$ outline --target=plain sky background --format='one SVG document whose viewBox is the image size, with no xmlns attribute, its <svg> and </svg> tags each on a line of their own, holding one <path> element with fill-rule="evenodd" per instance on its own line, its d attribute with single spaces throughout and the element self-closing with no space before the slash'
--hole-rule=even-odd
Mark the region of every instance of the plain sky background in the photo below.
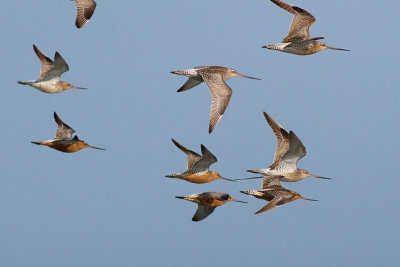
<svg viewBox="0 0 400 267">
<path fill-rule="evenodd" d="M 311 36 L 324 36 L 328 45 L 352 50 L 348 52 L 328 50 L 309 56 L 299 56 L 263 49 L 262 45 L 278 43 L 286 36 L 292 16 L 269 1 L 219 0 L 98 1 L 96 10 L 90 22 L 79 31 L 74 25 L 76 10 L 74 3 L 66 0 L 4 1 L 0 12 L 2 96 L 0 100 L 1 147 L 0 190 L 0 266 L 270 266 L 393 266 L 398 264 L 399 217 L 399 110 L 399 1 L 328 1 L 296 0 L 291 3 L 309 11 L 318 20 L 310 29 Z M 248 177 L 246 170 L 266 167 L 272 162 L 276 140 L 262 114 L 265 110 L 287 130 L 293 130 L 306 146 L 308 155 L 299 162 L 299 167 L 334 180 L 306 179 L 296 183 L 283 183 L 284 186 L 318 202 L 298 200 L 267 213 L 253 215 L 267 202 L 242 194 L 238 191 L 260 188 L 261 179 L 234 183 L 220 180 L 201 185 L 165 178 L 166 174 L 184 171 L 187 157 L 169 141 L 171 137 L 190 149 L 200 153 L 200 144 L 204 144 L 219 160 L 210 168 L 229 178 Z M 183 93 L 175 92 L 187 78 L 169 73 L 173 70 L 190 68 L 201 65 L 219 65 L 233 68 L 243 74 L 261 78 L 260 81 L 234 77 L 226 82 L 234 91 L 224 117 L 212 134 L 208 134 L 209 113 L 211 97 L 205 83 Z M 71 68 L 61 79 L 89 90 L 69 90 L 56 94 L 45 94 L 31 87 L 19 85 L 15 82 L 39 77 L 40 64 L 31 45 L 35 44 L 51 59 L 58 50 Z M 88 144 L 108 149 L 104 152 L 87 148 L 71 155 L 29 143 L 55 137 L 54 110 Z M 249 204 L 230 203 L 218 208 L 206 219 L 197 223 L 190 221 L 198 205 L 173 197 L 207 191 L 225 192 Z"/>
</svg>

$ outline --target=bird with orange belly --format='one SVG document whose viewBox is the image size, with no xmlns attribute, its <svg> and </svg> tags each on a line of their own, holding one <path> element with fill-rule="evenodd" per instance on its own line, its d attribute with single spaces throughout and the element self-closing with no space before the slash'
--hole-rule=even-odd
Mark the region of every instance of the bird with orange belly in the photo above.
<svg viewBox="0 0 400 267">
<path fill-rule="evenodd" d="M 258 190 L 254 190 L 240 191 L 241 193 L 254 196 L 254 197 L 268 201 L 270 202 L 254 214 L 258 214 L 272 210 L 282 205 L 293 201 L 299 199 L 314 201 L 318 201 L 317 200 L 305 198 L 298 193 L 287 189 L 281 186 L 280 181 L 284 176 L 265 176 L 262 183 L 262 189 Z"/>
<path fill-rule="evenodd" d="M 188 181 L 188 182 L 200 184 L 210 182 L 217 179 L 221 179 L 235 182 L 234 180 L 228 179 L 221 176 L 218 172 L 210 171 L 209 168 L 213 163 L 217 162 L 217 158 L 203 145 L 201 145 L 202 156 L 193 151 L 189 150 L 173 139 L 171 139 L 174 144 L 187 155 L 187 169 L 185 172 L 181 173 L 166 175 L 166 177 L 171 178 L 176 178 Z"/>
<path fill-rule="evenodd" d="M 200 221 L 204 219 L 210 215 L 215 209 L 215 208 L 224 204 L 231 201 L 244 203 L 248 203 L 246 202 L 234 199 L 227 193 L 215 192 L 203 192 L 205 193 L 194 194 L 183 196 L 176 196 L 176 198 L 183 199 L 193 202 L 198 204 L 198 208 L 191 221 Z"/>
<path fill-rule="evenodd" d="M 73 153 L 85 148 L 92 148 L 101 150 L 105 150 L 105 149 L 97 147 L 92 146 L 88 144 L 84 141 L 79 139 L 76 134 L 72 139 L 72 134 L 76 131 L 62 121 L 54 111 L 54 118 L 58 126 L 55 138 L 51 140 L 39 141 L 40 142 L 32 141 L 31 143 L 39 145 L 44 145 L 62 152 L 69 153 Z"/>
</svg>

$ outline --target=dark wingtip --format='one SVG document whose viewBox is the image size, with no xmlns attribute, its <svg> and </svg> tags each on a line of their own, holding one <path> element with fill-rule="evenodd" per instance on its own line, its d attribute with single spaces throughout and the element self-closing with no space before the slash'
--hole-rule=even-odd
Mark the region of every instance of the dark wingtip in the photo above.
<svg viewBox="0 0 400 267">
<path fill-rule="evenodd" d="M 31 141 L 32 144 L 40 145 L 40 142 Z"/>
<path fill-rule="evenodd" d="M 184 198 L 183 196 L 175 196 L 175 198 L 181 199 L 185 199 Z"/>
</svg>

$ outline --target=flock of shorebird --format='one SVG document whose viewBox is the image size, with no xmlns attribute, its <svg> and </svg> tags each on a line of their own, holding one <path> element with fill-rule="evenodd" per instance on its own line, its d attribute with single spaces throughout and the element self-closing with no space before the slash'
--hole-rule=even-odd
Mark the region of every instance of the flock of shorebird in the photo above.
<svg viewBox="0 0 400 267">
<path fill-rule="evenodd" d="M 173 139 L 173 143 L 187 155 L 187 169 L 182 173 L 170 174 L 165 177 L 180 179 L 197 184 L 207 183 L 217 179 L 233 181 L 259 178 L 263 178 L 261 189 L 244 191 L 239 192 L 269 201 L 269 203 L 255 213 L 257 214 L 271 210 L 279 206 L 297 199 L 314 200 L 302 197 L 299 193 L 287 189 L 282 186 L 280 182 L 296 182 L 307 177 L 312 177 L 324 179 L 328 178 L 314 175 L 305 170 L 296 168 L 298 161 L 306 155 L 306 149 L 300 140 L 293 131 L 288 132 L 270 116 L 264 112 L 265 118 L 278 140 L 273 163 L 267 168 L 248 171 L 264 176 L 238 179 L 229 179 L 221 176 L 218 172 L 210 171 L 209 167 L 218 160 L 205 146 L 201 145 L 201 156 L 183 146 Z M 177 92 L 183 92 L 205 82 L 210 91 L 212 98 L 209 127 L 209 134 L 213 131 L 220 121 L 229 103 L 232 90 L 224 81 L 235 76 L 259 80 L 260 79 L 240 74 L 236 70 L 219 66 L 201 66 L 190 69 L 172 71 L 172 73 L 189 77 L 187 81 Z M 288 34 L 281 43 L 262 46 L 266 48 L 299 55 L 309 55 L 327 49 L 350 51 L 345 49 L 331 47 L 318 41 L 324 37 L 310 37 L 309 29 L 316 19 L 307 11 L 279 0 L 270 0 L 283 9 L 293 14 L 293 18 Z M 41 63 L 40 77 L 36 80 L 20 81 L 18 83 L 31 86 L 45 93 L 57 93 L 72 88 L 85 89 L 60 80 L 60 75 L 69 70 L 69 66 L 59 53 L 55 52 L 54 61 L 49 58 L 33 44 L 33 48 Z M 104 149 L 92 146 L 81 140 L 76 135 L 72 137 L 74 130 L 60 119 L 54 111 L 54 118 L 58 126 L 55 138 L 51 140 L 31 142 L 38 145 L 44 145 L 57 150 L 68 153 L 76 152 L 84 148 Z M 179 196 L 175 198 L 185 199 L 198 204 L 198 208 L 192 219 L 194 221 L 202 220 L 212 213 L 216 207 L 220 206 L 230 201 L 243 202 L 232 198 L 229 194 L 218 192 L 204 192 L 204 193 Z M 83 27 L 90 19 L 96 7 L 96 2 L 92 0 L 73 0 L 77 8 L 77 14 L 75 24 L 77 28 Z"/>
</svg>

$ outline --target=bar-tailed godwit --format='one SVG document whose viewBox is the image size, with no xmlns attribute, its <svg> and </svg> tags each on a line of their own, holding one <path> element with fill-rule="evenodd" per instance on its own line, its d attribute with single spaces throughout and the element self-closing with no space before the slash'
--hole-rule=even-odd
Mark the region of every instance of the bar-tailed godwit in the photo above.
<svg viewBox="0 0 400 267">
<path fill-rule="evenodd" d="M 80 89 L 87 89 L 85 88 L 73 86 L 67 82 L 60 80 L 60 76 L 65 72 L 69 70 L 68 65 L 58 52 L 56 52 L 54 58 L 54 62 L 49 58 L 34 45 L 33 46 L 34 50 L 41 63 L 40 77 L 36 80 L 22 81 L 18 81 L 18 83 L 31 86 L 43 92 L 48 93 L 55 93 L 63 91 L 67 89 L 73 88 Z"/>
<path fill-rule="evenodd" d="M 101 150 L 105 150 L 105 149 L 92 146 L 88 144 L 84 141 L 79 139 L 76 134 L 72 139 L 72 135 L 75 131 L 69 126 L 62 121 L 54 111 L 54 118 L 58 126 L 55 138 L 51 140 L 42 141 L 36 142 L 32 141 L 31 143 L 39 145 L 44 145 L 62 152 L 69 153 L 76 152 L 84 148 L 92 148 Z"/>
<path fill-rule="evenodd" d="M 264 111 L 264 115 L 267 121 L 274 133 L 277 139 L 277 145 L 274 158 L 274 162 L 269 167 L 265 169 L 253 170 L 248 170 L 249 172 L 262 174 L 265 175 L 279 175 L 284 176 L 280 181 L 289 182 L 295 182 L 303 179 L 307 177 L 312 177 L 326 179 L 332 179 L 326 177 L 316 176 L 311 174 L 307 171 L 302 169 L 297 169 L 297 164 L 300 159 L 306 155 L 306 150 L 304 146 L 298 137 L 291 130 L 289 133 L 265 112 Z"/>
<path fill-rule="evenodd" d="M 93 14 L 96 7 L 96 2 L 92 0 L 73 0 L 76 6 L 77 10 L 77 14 L 75 22 L 76 28 L 80 28 L 87 24 Z"/>
<path fill-rule="evenodd" d="M 183 199 L 199 204 L 197 210 L 192 219 L 192 221 L 200 221 L 204 219 L 212 213 L 216 207 L 220 206 L 228 202 L 232 201 L 244 203 L 248 203 L 246 202 L 237 200 L 232 198 L 229 194 L 218 192 L 203 192 L 205 193 L 194 194 L 183 196 L 176 196 L 176 198 Z"/>
<path fill-rule="evenodd" d="M 201 145 L 202 156 L 186 148 L 173 139 L 171 139 L 175 145 L 187 155 L 187 169 L 185 172 L 181 173 L 166 175 L 166 177 L 171 178 L 176 178 L 188 181 L 188 182 L 200 184 L 210 182 L 217 179 L 221 179 L 236 182 L 233 180 L 222 177 L 218 172 L 210 171 L 209 172 L 209 168 L 213 163 L 217 162 L 217 158 L 203 145 Z"/>
<path fill-rule="evenodd" d="M 331 47 L 316 40 L 324 39 L 324 37 L 310 37 L 309 32 L 309 28 L 316 20 L 312 15 L 305 10 L 302 9 L 279 0 L 270 0 L 274 3 L 283 9 L 293 14 L 293 19 L 288 34 L 281 43 L 263 46 L 263 48 L 271 49 L 293 54 L 302 55 L 308 55 L 313 54 L 322 50 L 329 49 L 347 51 L 351 50 Z"/>
<path fill-rule="evenodd" d="M 270 202 L 254 214 L 258 214 L 272 210 L 282 205 L 293 201 L 297 199 L 303 199 L 313 201 L 317 201 L 317 200 L 305 198 L 298 193 L 287 189 L 281 186 L 280 181 L 284 176 L 265 176 L 262 183 L 262 189 L 258 190 L 253 190 L 239 191 L 242 193 L 253 196 L 257 198 L 262 199 L 269 201 Z"/>
<path fill-rule="evenodd" d="M 180 70 L 170 72 L 174 74 L 183 75 L 189 77 L 187 81 L 177 92 L 182 92 L 190 89 L 203 82 L 207 84 L 212 96 L 212 102 L 211 107 L 209 129 L 210 134 L 217 125 L 221 119 L 229 103 L 230 97 L 231 99 L 232 89 L 224 82 L 229 78 L 237 76 L 242 77 L 259 80 L 261 79 L 240 74 L 235 70 L 229 68 L 218 66 L 200 66 L 192 69 Z"/>
</svg>

